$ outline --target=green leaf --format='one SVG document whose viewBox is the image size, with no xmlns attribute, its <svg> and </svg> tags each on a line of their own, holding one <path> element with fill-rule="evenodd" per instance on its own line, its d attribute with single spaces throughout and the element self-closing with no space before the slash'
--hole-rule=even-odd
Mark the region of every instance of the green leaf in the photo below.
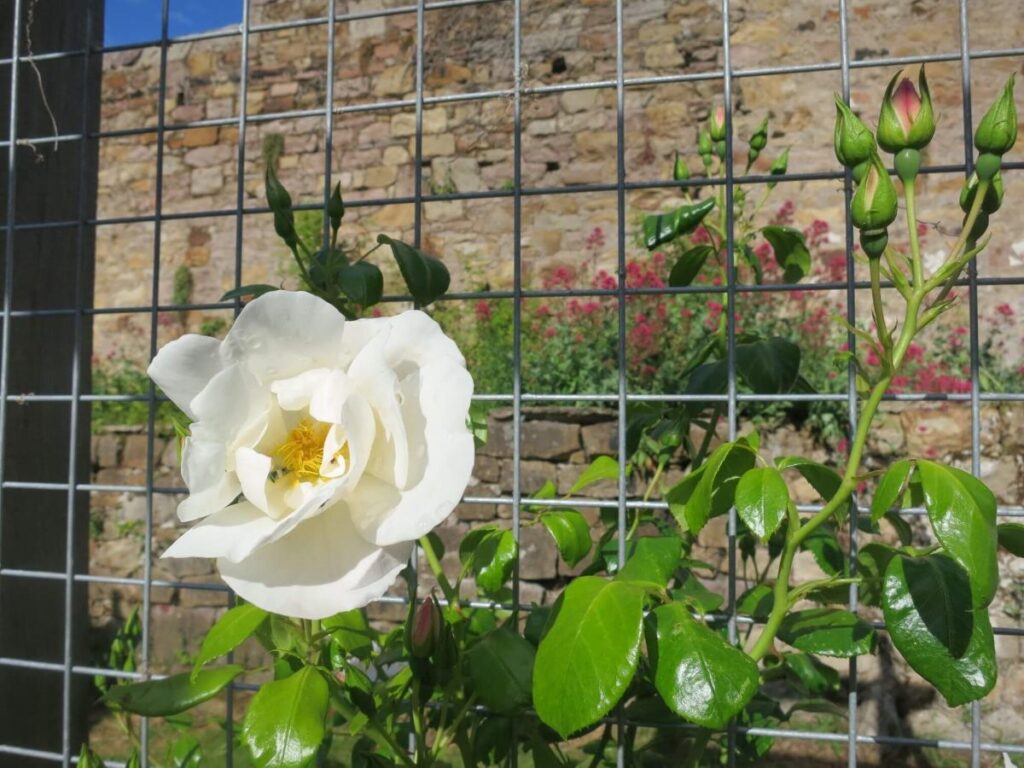
<svg viewBox="0 0 1024 768">
<path fill-rule="evenodd" d="M 871 512 L 871 522 L 876 523 L 902 498 L 910 473 L 913 468 L 913 462 L 906 460 L 900 460 L 891 465 L 879 482 L 872 501 Z"/>
<path fill-rule="evenodd" d="M 797 283 L 810 272 L 811 258 L 803 234 L 800 230 L 785 226 L 772 226 L 763 227 L 761 232 L 772 248 L 777 261 L 784 272 L 784 280 L 788 283 Z"/>
<path fill-rule="evenodd" d="M 997 532 L 999 545 L 1015 556 L 1020 557 L 1024 557 L 1024 524 L 1016 523 L 1005 523 L 997 525 Z"/>
<path fill-rule="evenodd" d="M 269 615 L 266 611 L 251 604 L 245 603 L 236 606 L 227 611 L 211 628 L 204 639 L 193 669 L 192 676 L 193 681 L 203 665 L 212 660 L 228 653 L 236 648 L 256 631 Z"/>
<path fill-rule="evenodd" d="M 737 344 L 735 348 L 737 373 L 756 394 L 780 394 L 790 392 L 798 381 L 801 355 L 799 347 L 788 340 L 778 337 L 753 342 Z"/>
<path fill-rule="evenodd" d="M 560 597 L 550 620 L 548 629 L 538 648 L 533 678 L 533 702 L 540 719 L 564 737 L 597 721 L 614 707 L 633 678 L 639 658 L 643 616 L 644 591 L 629 582 L 587 576 L 574 579 Z"/>
<path fill-rule="evenodd" d="M 680 579 L 680 586 L 672 590 L 671 594 L 674 599 L 686 604 L 694 606 L 700 613 L 704 614 L 716 611 L 721 607 L 725 600 L 724 596 L 710 590 L 705 585 L 691 570 L 686 569 Z"/>
<path fill-rule="evenodd" d="M 450 285 L 450 275 L 443 262 L 407 244 L 379 233 L 377 243 L 389 245 L 410 293 L 419 307 L 428 305 L 444 294 Z"/>
<path fill-rule="evenodd" d="M 329 691 L 327 682 L 315 668 L 307 666 L 285 679 L 266 683 L 253 697 L 244 721 L 243 738 L 257 768 L 305 768 L 313 765 L 325 732 L 325 719 L 328 707 Z"/>
<path fill-rule="evenodd" d="M 787 485 L 780 472 L 773 467 L 761 467 L 748 470 L 738 481 L 735 493 L 735 504 L 737 513 L 755 535 L 763 541 L 769 538 L 785 518 L 790 501 Z"/>
<path fill-rule="evenodd" d="M 751 246 L 747 243 L 743 243 L 739 252 L 745 263 L 753 270 L 755 279 L 755 284 L 763 284 L 763 269 L 759 259 Z"/>
<path fill-rule="evenodd" d="M 758 688 L 759 676 L 756 663 L 741 650 L 731 645 L 702 623 L 694 620 L 687 609 L 679 603 L 670 603 L 659 607 L 650 614 L 647 625 L 647 645 L 656 688 L 667 706 L 678 715 L 707 728 L 722 729 L 750 700 Z"/>
<path fill-rule="evenodd" d="M 174 768 L 200 768 L 203 758 L 201 745 L 199 741 L 194 735 L 186 733 L 174 742 L 171 752 Z"/>
<path fill-rule="evenodd" d="M 972 610 L 972 590 L 966 572 L 951 558 L 941 553 L 919 558 L 903 556 L 894 557 L 886 570 L 882 604 L 887 629 L 894 644 L 912 668 L 939 690 L 951 707 L 983 698 L 995 685 L 997 673 L 994 638 L 986 610 Z"/>
<path fill-rule="evenodd" d="M 792 676 L 808 694 L 821 695 L 838 692 L 840 685 L 840 678 L 838 672 L 809 655 L 801 653 L 782 653 L 783 663 Z"/>
<path fill-rule="evenodd" d="M 984 608 L 990 604 L 998 587 L 996 499 L 985 485 L 968 473 L 921 459 L 917 464 L 926 508 L 936 537 L 952 558 L 962 566 L 969 576 L 974 608 Z"/>
<path fill-rule="evenodd" d="M 673 240 L 677 237 L 694 231 L 703 219 L 715 206 L 715 198 L 708 198 L 700 202 L 692 205 L 680 207 L 667 214 L 647 215 L 643 221 L 643 230 L 645 246 L 650 250 Z"/>
<path fill-rule="evenodd" d="M 532 686 L 532 675 L 535 656 L 534 646 L 512 629 L 508 624 L 482 637 L 470 650 L 467 655 L 469 674 L 478 698 L 490 711 L 506 714 L 529 706 Z"/>
<path fill-rule="evenodd" d="M 666 586 L 678 565 L 682 550 L 682 542 L 677 536 L 661 536 L 639 537 L 632 540 L 627 547 L 627 559 L 625 565 L 618 570 L 615 579 L 623 581 L 628 581 L 646 584 L 654 584 L 662 588 Z"/>
<path fill-rule="evenodd" d="M 858 595 L 862 604 L 873 606 L 880 606 L 885 573 L 891 560 L 898 553 L 895 549 L 879 542 L 868 542 L 860 547 L 857 553 L 857 574 L 861 579 Z"/>
<path fill-rule="evenodd" d="M 889 511 L 882 516 L 893 528 L 902 545 L 906 546 L 910 544 L 913 538 L 913 532 L 906 520 L 904 520 L 900 514 L 894 511 Z"/>
<path fill-rule="evenodd" d="M 221 297 L 220 301 L 226 301 L 249 296 L 256 298 L 266 293 L 273 291 L 280 290 L 279 286 L 264 284 L 249 284 L 225 292 Z"/>
<path fill-rule="evenodd" d="M 619 470 L 618 462 L 610 456 L 597 456 L 580 475 L 570 489 L 570 495 L 574 494 L 594 483 L 604 480 L 614 480 L 618 478 Z"/>
<path fill-rule="evenodd" d="M 848 611 L 832 608 L 814 608 L 788 614 L 779 629 L 778 637 L 788 644 L 807 653 L 844 658 L 872 653 L 876 642 L 875 631 L 870 625 Z"/>
<path fill-rule="evenodd" d="M 364 658 L 372 651 L 375 632 L 369 625 L 365 616 L 360 608 L 340 613 L 322 620 L 322 629 L 331 633 L 331 647 L 332 653 L 350 654 L 359 658 Z"/>
<path fill-rule="evenodd" d="M 575 510 L 558 510 L 545 512 L 539 516 L 539 520 L 552 536 L 557 546 L 562 559 L 571 567 L 579 563 L 590 551 L 592 545 L 589 525 L 581 513 Z"/>
<path fill-rule="evenodd" d="M 737 602 L 737 613 L 757 619 L 767 619 L 774 603 L 774 595 L 772 589 L 764 584 L 759 584 L 752 587 L 742 594 Z"/>
<path fill-rule="evenodd" d="M 482 537 L 472 552 L 470 566 L 478 587 L 487 593 L 494 593 L 501 589 L 511 576 L 518 550 L 517 544 L 511 530 L 495 529 Z M 460 557 L 462 553 L 462 546 L 460 546 Z"/>
<path fill-rule="evenodd" d="M 87 744 L 83 744 L 80 751 L 77 765 L 80 768 L 106 768 L 105 763 L 91 750 Z"/>
<path fill-rule="evenodd" d="M 189 673 L 183 673 L 166 678 L 113 687 L 105 694 L 104 699 L 108 705 L 113 705 L 131 713 L 150 717 L 174 715 L 184 711 L 213 697 L 243 672 L 243 667 L 236 665 L 227 665 L 221 667 L 201 670 L 192 678 Z"/>
<path fill-rule="evenodd" d="M 670 272 L 668 284 L 672 287 L 684 287 L 690 285 L 699 273 L 709 257 L 716 252 L 710 245 L 698 245 L 683 252 L 676 261 Z"/>
<path fill-rule="evenodd" d="M 361 261 L 342 267 L 337 274 L 338 284 L 344 294 L 355 303 L 365 308 L 376 304 L 380 301 L 383 294 L 383 276 L 380 269 L 376 265 L 366 261 Z"/>
<path fill-rule="evenodd" d="M 695 534 L 699 532 L 710 518 L 724 514 L 733 506 L 735 489 L 740 477 L 754 466 L 755 456 L 745 443 L 724 443 L 714 451 L 702 467 L 700 477 L 696 483 L 689 498 L 685 502 L 685 518 L 690 531 Z"/>
<path fill-rule="evenodd" d="M 801 542 L 801 549 L 811 552 L 820 568 L 829 575 L 834 576 L 843 574 L 845 566 L 845 555 L 840 545 L 833 526 L 829 524 L 823 524 L 813 531 Z"/>
</svg>

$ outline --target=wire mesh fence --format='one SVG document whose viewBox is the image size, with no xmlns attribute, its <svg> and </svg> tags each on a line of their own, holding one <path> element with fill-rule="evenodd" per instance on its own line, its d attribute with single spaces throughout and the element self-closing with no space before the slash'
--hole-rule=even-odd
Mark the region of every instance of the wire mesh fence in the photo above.
<svg viewBox="0 0 1024 768">
<path fill-rule="evenodd" d="M 314 167 L 304 169 L 323 196 L 297 207 L 313 213 L 327 205 L 333 180 L 346 170 L 345 154 L 360 149 L 345 121 L 369 114 L 407 120 L 407 186 L 364 184 L 364 192 L 346 199 L 346 208 L 369 215 L 397 205 L 410 211 L 402 221 L 417 246 L 434 242 L 446 220 L 425 215 L 432 207 L 460 203 L 458 216 L 472 216 L 475 204 L 496 201 L 509 213 L 494 225 L 507 246 L 503 265 L 504 286 L 482 288 L 465 278 L 444 299 L 454 305 L 503 301 L 511 306 L 511 388 L 478 393 L 476 400 L 509 407 L 511 473 L 504 492 L 486 495 L 469 490 L 463 504 L 500 506 L 518 540 L 522 534 L 520 514 L 534 490 L 524 479 L 523 423 L 532 404 L 587 403 L 612 408 L 617 426 L 612 454 L 626 467 L 628 408 L 642 402 L 716 402 L 725 413 L 728 439 L 738 436 L 743 409 L 776 403 L 833 403 L 853 426 L 858 416 L 855 368 L 842 370 L 843 391 L 755 396 L 737 385 L 735 354 L 744 296 L 774 295 L 784 300 L 796 286 L 738 282 L 733 214 L 735 190 L 758 185 L 830 185 L 837 216 L 851 197 L 850 179 L 829 165 L 799 168 L 783 177 L 733 166 L 734 116 L 744 113 L 737 86 L 747 80 L 755 89 L 768 78 L 829 88 L 849 101 L 857 74 L 926 63 L 949 66 L 956 75 L 960 150 L 923 169 L 922 173 L 957 180 L 972 170 L 972 91 L 979 62 L 998 62 L 1020 69 L 1024 49 L 979 38 L 970 29 L 984 2 L 956 2 L 949 47 L 898 55 L 854 46 L 860 8 L 846 1 L 806 3 L 834 37 L 833 51 L 815 50 L 777 64 L 744 37 L 741 65 L 735 62 L 737 3 L 710 3 L 719 49 L 704 66 L 675 63 L 670 73 L 644 71 L 626 44 L 634 18 L 652 12 L 648 5 L 622 0 L 606 3 L 607 26 L 595 44 L 605 55 L 575 80 L 537 77 L 525 43 L 556 16 L 548 5 L 520 0 L 449 0 L 403 5 L 297 3 L 291 15 L 256 17 L 255 0 L 243 2 L 238 26 L 183 36 L 172 35 L 173 1 L 161 0 L 158 13 L 160 35 L 152 40 L 102 47 L 91 46 L 46 50 L 26 46 L 27 16 L 40 10 L 29 0 L 14 0 L 5 6 L 10 32 L 0 64 L 7 81 L 5 204 L 5 268 L 0 380 L 0 458 L 18 449 L 7 418 L 13 407 L 59 407 L 64 421 L 69 460 L 52 473 L 25 475 L 0 468 L 3 492 L 0 520 L 25 514 L 25 494 L 57 494 L 64 498 L 66 545 L 62 562 L 33 563 L 0 549 L 0 606 L 15 583 L 52 581 L 62 588 L 62 642 L 57 658 L 2 656 L 0 666 L 61 679 L 61 696 L 50 704 L 61 733 L 46 750 L 15 741 L 0 744 L 11 765 L 73 764 L 77 750 L 73 681 L 98 676 L 141 678 L 162 672 L 153 662 L 156 590 L 218 596 L 220 606 L 232 604 L 228 589 L 214 580 L 156 574 L 154 543 L 158 538 L 155 508 L 184 490 L 158 470 L 164 445 L 157 431 L 161 398 L 151 384 L 144 394 L 93 394 L 82 384 L 93 330 L 141 322 L 140 343 L 150 358 L 168 335 L 162 323 L 169 313 L 237 314 L 240 304 L 216 301 L 217 290 L 251 283 L 248 259 L 256 227 L 267 228 L 269 211 L 251 191 L 261 158 L 254 139 L 303 119 L 322 138 Z M 672 183 L 637 171 L 635 139 L 644 129 L 629 118 L 641 95 L 687 85 L 708 87 L 727 115 L 724 189 L 728 259 L 725 286 L 634 286 L 626 278 L 632 244 L 631 210 L 642 197 L 723 183 L 698 177 Z M 729 386 L 724 394 L 643 391 L 629 381 L 631 298 L 717 294 L 726 292 Z M 615 302 L 614 384 L 606 391 L 530 391 L 523 378 L 523 342 L 535 332 L 524 312 L 524 301 L 591 300 Z M 85 150 L 126 139 L 153 148 L 135 161 L 146 179 L 147 204 L 126 212 L 100 202 L 94 215 L 80 192 L 78 213 L 19 218 L 16 201 L 32 169 L 19 158 L 41 149 L 80 146 L 77 182 L 83 190 L 98 183 Z M 75 61 L 82 71 L 81 98 L 96 93 L 96 61 L 128 52 L 151 56 L 153 120 L 120 121 L 108 114 L 95 130 L 81 107 L 80 126 L 63 124 L 50 131 L 22 118 L 48 65 Z M 537 206 L 587 196 L 600 201 L 608 214 L 613 285 L 538 286 L 531 242 L 537 237 Z M 926 738 L 881 734 L 859 716 L 858 662 L 849 660 L 846 729 L 814 730 L 733 727 L 734 733 L 839 745 L 852 767 L 865 746 L 933 748 L 978 765 L 1002 754 L 1024 756 L 1024 740 L 984 738 L 983 704 L 971 705 L 968 738 Z M 1019 404 L 1024 391 L 987 388 L 982 376 L 980 308 L 1024 283 L 1020 271 L 972 268 L 958 284 L 967 307 L 968 386 L 960 392 L 908 391 L 886 397 L 897 403 L 943 401 L 969 411 L 969 469 L 983 473 L 984 404 Z M 533 140 L 543 133 L 533 105 L 574 93 L 591 95 L 612 113 L 611 140 L 597 148 L 607 162 L 567 182 L 547 183 L 535 166 L 558 167 L 558 159 L 539 160 Z M 507 179 L 487 185 L 449 185 L 432 165 L 435 109 L 488 108 L 507 126 Z M 83 586 L 129 587 L 139 593 L 141 624 L 139 672 L 111 670 L 80 656 L 73 639 L 88 619 L 75 608 Z M 447 89 L 429 83 L 430 19 L 442 30 L 458 9 L 478 9 L 477 25 L 496 18 L 503 57 L 479 87 Z M 140 457 L 141 483 L 83 481 L 82 429 L 88 408 L 107 403 L 139 404 L 146 410 Z M 128 575 L 90 570 L 77 532 L 90 511 L 81 494 L 121 494 L 141 500 L 141 573 Z M 260 46 L 292 30 L 308 30 L 317 44 L 322 83 L 319 103 L 253 104 L 252 83 Z M 382 94 L 347 84 L 342 29 L 399 18 L 410 35 L 406 83 Z M 178 111 L 183 87 L 173 72 L 182 44 L 221 41 L 237 48 L 234 108 L 219 116 Z M 230 280 L 203 299 L 168 291 L 170 264 L 165 248 L 175 226 L 220 226 Z M 90 300 L 89 231 L 99 240 L 138 227 L 150 244 L 145 267 L 126 269 L 129 282 L 146 281 L 145 300 Z M 17 322 L 50 317 L 70 340 L 68 383 L 26 392 L 12 386 L 14 366 L 36 364 L 11 348 Z M 59 279 L 73 282 L 73 300 L 54 304 L 18 300 L 16 289 L 24 271 L 43 269 L 44 261 L 21 257 L 18 243 L 31 234 L 76 240 L 75 268 Z M 178 181 L 176 143 L 207 129 L 232 132 L 226 163 L 235 167 L 231 177 L 214 182 L 210 206 L 189 202 Z M 859 291 L 868 285 L 855 268 L 852 224 L 844 217 L 839 242 L 843 255 L 842 276 L 799 287 L 807 293 L 840 296 L 846 320 L 857 323 Z M 615 512 L 620 531 L 628 529 L 627 512 L 638 507 L 666 509 L 665 502 L 637 499 L 623 470 L 614 493 L 604 498 L 573 498 L 544 504 Z M 738 613 L 736 518 L 731 512 L 726 527 L 726 602 L 721 614 L 732 640 L 756 619 Z M 232 766 L 237 696 L 243 685 L 229 688 L 224 703 L 224 760 Z M 505 611 L 529 611 L 518 572 Z M 618 763 L 624 764 L 624 713 L 613 716 L 619 739 Z M 851 521 L 847 557 L 856 567 L 857 515 Z M 145 721 L 141 732 L 143 760 L 157 748 Z M 1018 156 L 1003 164 L 1009 184 L 1024 165 Z M 1019 500 L 998 509 L 1007 519 L 1024 516 Z M 88 4 L 87 25 L 101 25 L 101 4 Z M 999 637 L 1024 637 L 1019 625 L 996 627 Z M 1008 26 L 1020 30 L 1024 16 L 1010 4 Z M 858 587 L 850 586 L 849 609 L 858 611 Z M 673 5 L 661 3 L 655 11 L 668 19 Z M 739 10 L 757 16 L 758 3 L 747 3 Z M 19 631 L 9 623 L 0 627 L 0 637 Z M 832 118 L 828 108 L 814 116 L 823 124 Z M 12 694 L 3 691 L 4 708 L 15 706 Z M 619 539 L 619 562 L 626 559 L 625 540 Z M 181 606 L 208 604 L 180 597 Z"/>
</svg>

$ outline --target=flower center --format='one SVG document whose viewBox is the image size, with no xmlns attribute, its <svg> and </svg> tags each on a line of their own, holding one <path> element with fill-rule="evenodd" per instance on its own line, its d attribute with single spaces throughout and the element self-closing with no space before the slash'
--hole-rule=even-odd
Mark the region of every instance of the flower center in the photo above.
<svg viewBox="0 0 1024 768">
<path fill-rule="evenodd" d="M 287 438 L 274 452 L 275 457 L 279 460 L 284 470 L 294 475 L 296 480 L 303 482 L 312 482 L 320 479 L 320 469 L 322 465 L 325 441 L 331 425 L 306 417 L 292 429 Z"/>
</svg>

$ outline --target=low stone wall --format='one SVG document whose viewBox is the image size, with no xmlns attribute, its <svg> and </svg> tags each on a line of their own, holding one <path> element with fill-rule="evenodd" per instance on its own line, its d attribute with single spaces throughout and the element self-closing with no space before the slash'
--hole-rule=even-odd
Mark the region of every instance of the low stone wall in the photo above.
<svg viewBox="0 0 1024 768">
<path fill-rule="evenodd" d="M 151 659 L 155 669 L 176 668 L 197 651 L 203 634 L 225 608 L 227 597 L 223 590 L 180 588 L 179 583 L 220 584 L 213 560 L 159 559 L 159 555 L 182 531 L 175 513 L 180 494 L 156 493 L 153 498 L 152 629 Z M 524 495 L 532 494 L 551 479 L 560 495 L 566 494 L 585 467 L 598 455 L 616 455 L 617 440 L 615 413 L 609 409 L 525 408 L 521 442 L 520 484 Z M 883 639 L 880 655 L 859 661 L 858 680 L 862 690 L 862 712 L 882 733 L 930 735 L 963 733 L 958 713 L 933 700 L 919 679 L 897 659 Z M 966 404 L 920 405 L 890 406 L 881 416 L 866 455 L 867 467 L 882 467 L 900 455 L 926 456 L 970 468 L 971 414 Z M 496 499 L 495 503 L 463 502 L 436 531 L 446 546 L 444 562 L 447 572 L 458 572 L 457 545 L 469 529 L 485 523 L 511 524 L 513 422 L 510 408 L 491 411 L 487 443 L 480 448 L 467 497 Z M 143 576 L 146 494 L 95 492 L 92 501 L 91 573 L 99 575 L 138 578 Z M 1024 495 L 1024 406 L 982 409 L 982 476 L 1003 504 L 1021 505 Z M 520 533 L 520 570 L 522 603 L 550 604 L 569 578 L 583 568 L 566 568 L 543 526 L 526 526 Z M 1024 693 L 1024 669 L 1020 637 L 998 636 L 996 645 L 1002 669 L 999 686 L 986 704 L 985 737 L 1005 741 L 1024 731 L 1024 720 L 1014 707 Z M 140 428 L 108 430 L 93 437 L 94 483 L 106 485 L 145 485 L 148 440 Z M 141 588 L 97 583 L 90 584 L 91 612 L 98 654 L 121 618 L 141 600 Z M 1007 558 L 1002 565 L 1002 587 L 992 608 L 994 625 L 1019 627 L 1024 610 L 1024 560 Z M 835 459 L 806 432 L 787 426 L 761 434 L 762 449 L 768 456 L 801 455 L 827 462 Z M 725 596 L 728 578 L 726 519 L 717 517 L 702 532 L 694 556 L 715 566 L 718 576 L 707 585 Z M 154 484 L 158 488 L 181 487 L 175 439 L 160 437 L 155 440 Z M 618 490 L 615 481 L 602 481 L 580 492 L 583 498 L 614 499 Z M 400 604 L 373 605 L 372 616 L 381 621 L 401 621 L 405 610 Z M 797 580 L 822 576 L 811 556 L 801 555 L 794 566 Z M 791 485 L 797 502 L 814 502 L 814 492 L 798 478 Z M 600 532 L 597 507 L 580 507 L 597 537 Z M 910 520 L 923 544 L 929 535 L 924 520 Z M 255 646 L 241 655 L 257 666 L 261 652 Z M 682 466 L 669 469 L 668 482 L 682 476 Z M 421 583 L 429 588 L 431 575 L 423 571 Z M 745 586 L 742 573 L 736 575 L 740 593 Z M 642 489 L 631 483 L 631 494 L 641 495 Z"/>
</svg>

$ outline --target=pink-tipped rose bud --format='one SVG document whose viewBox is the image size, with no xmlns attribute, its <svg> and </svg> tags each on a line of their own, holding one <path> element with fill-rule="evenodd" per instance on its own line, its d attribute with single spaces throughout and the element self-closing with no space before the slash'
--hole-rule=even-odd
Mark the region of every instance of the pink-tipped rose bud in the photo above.
<svg viewBox="0 0 1024 768">
<path fill-rule="evenodd" d="M 897 86 L 898 72 L 891 80 L 883 98 L 877 132 L 878 144 L 887 151 L 894 153 L 907 148 L 920 150 L 929 143 L 935 131 L 935 123 L 932 104 L 923 66 L 919 74 L 917 89 L 908 78 L 903 78 Z"/>
<path fill-rule="evenodd" d="M 711 139 L 716 142 L 724 140 L 726 131 L 725 126 L 725 111 L 723 106 L 719 105 L 710 112 L 708 123 L 708 128 Z"/>
<path fill-rule="evenodd" d="M 880 159 L 875 154 L 863 180 L 858 187 L 851 202 L 851 218 L 855 227 L 862 230 L 883 230 L 896 219 L 897 213 L 897 193 L 894 185 Z"/>
<path fill-rule="evenodd" d="M 434 596 L 432 594 L 428 599 L 424 600 L 414 614 L 412 620 L 412 626 L 409 632 L 409 650 L 413 656 L 420 658 L 428 658 L 438 646 L 441 634 L 443 621 L 441 610 Z"/>
</svg>

